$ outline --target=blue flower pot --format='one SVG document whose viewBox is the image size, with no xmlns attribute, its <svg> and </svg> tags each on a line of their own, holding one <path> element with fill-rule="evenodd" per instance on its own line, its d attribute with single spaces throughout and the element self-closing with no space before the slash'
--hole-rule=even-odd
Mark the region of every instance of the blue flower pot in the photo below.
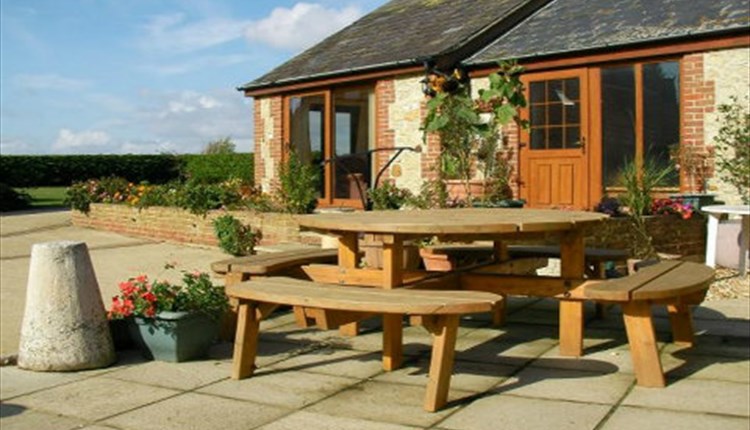
<svg viewBox="0 0 750 430">
<path fill-rule="evenodd" d="M 129 327 L 132 336 L 136 343 L 140 346 L 147 358 L 152 358 L 159 361 L 176 362 L 187 361 L 207 356 L 210 347 L 218 337 L 219 331 L 219 323 L 203 314 L 183 312 L 161 312 L 154 318 L 134 317 Z"/>
</svg>

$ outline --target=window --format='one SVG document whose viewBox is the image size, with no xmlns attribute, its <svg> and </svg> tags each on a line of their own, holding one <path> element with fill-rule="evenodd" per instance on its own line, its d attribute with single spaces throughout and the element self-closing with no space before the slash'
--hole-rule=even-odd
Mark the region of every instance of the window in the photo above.
<svg viewBox="0 0 750 430">
<path fill-rule="evenodd" d="M 578 148 L 581 144 L 580 124 L 581 120 L 580 103 L 580 90 L 578 78 L 571 78 L 532 82 L 530 88 L 530 138 L 531 148 L 535 150 L 548 149 L 567 149 Z"/>
<path fill-rule="evenodd" d="M 320 206 L 336 205 L 361 206 L 361 199 L 371 183 L 371 169 L 368 151 L 374 145 L 374 95 L 372 89 L 363 87 L 339 88 L 308 95 L 295 95 L 287 98 L 288 122 L 286 133 L 291 148 L 299 155 L 301 160 L 319 166 L 321 177 Z"/>
<path fill-rule="evenodd" d="M 647 158 L 659 166 L 665 166 L 671 162 L 669 156 L 670 148 L 680 144 L 680 86 L 679 63 L 675 61 L 667 61 L 605 68 L 601 69 L 602 163 L 602 172 L 603 184 L 605 188 L 617 185 L 617 177 L 620 170 L 628 160 L 640 160 Z M 679 179 L 676 174 L 671 177 L 666 185 L 673 186 L 679 185 Z"/>
</svg>

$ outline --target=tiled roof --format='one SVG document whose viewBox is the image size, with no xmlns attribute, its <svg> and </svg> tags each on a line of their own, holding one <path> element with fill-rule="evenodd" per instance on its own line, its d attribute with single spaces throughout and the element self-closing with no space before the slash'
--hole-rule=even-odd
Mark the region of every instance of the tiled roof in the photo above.
<svg viewBox="0 0 750 430">
<path fill-rule="evenodd" d="M 746 0 L 555 0 L 464 62 L 470 65 L 489 64 L 501 59 L 519 59 L 539 56 L 561 54 L 679 38 L 683 38 L 732 31 L 749 34 L 750 5 Z"/>
<path fill-rule="evenodd" d="M 340 75 L 353 72 L 379 69 L 404 65 L 421 65 L 425 59 L 459 51 L 481 33 L 500 28 L 503 21 L 527 15 L 546 2 L 537 0 L 393 0 L 261 77 L 240 87 L 241 90 L 254 89 L 323 77 Z M 478 47 L 465 54 L 462 59 L 476 51 Z M 497 37 L 497 32 L 484 43 Z"/>
</svg>

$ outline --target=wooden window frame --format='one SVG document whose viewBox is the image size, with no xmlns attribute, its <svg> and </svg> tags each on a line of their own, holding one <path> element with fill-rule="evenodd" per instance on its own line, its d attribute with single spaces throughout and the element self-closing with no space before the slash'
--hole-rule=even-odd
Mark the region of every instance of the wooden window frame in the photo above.
<svg viewBox="0 0 750 430">
<path fill-rule="evenodd" d="M 678 108 L 679 114 L 679 139 L 678 144 L 681 148 L 684 143 L 684 101 L 685 93 L 683 57 L 669 56 L 668 57 L 635 59 L 630 61 L 614 62 L 596 67 L 596 72 L 591 75 L 596 83 L 591 89 L 597 93 L 591 95 L 601 100 L 601 71 L 604 69 L 625 66 L 632 66 L 634 70 L 635 104 L 635 150 L 634 159 L 638 166 L 642 166 L 644 159 L 644 140 L 643 71 L 643 65 L 667 62 L 676 62 L 679 70 L 679 104 Z M 601 126 L 602 116 L 601 108 L 591 110 L 596 113 L 591 119 L 596 125 L 600 160 L 604 150 L 603 134 Z M 623 187 L 613 186 L 604 186 L 602 173 L 603 167 L 599 160 L 599 170 L 596 177 L 592 176 L 592 180 L 599 184 L 604 194 L 616 194 L 624 191 Z M 657 188 L 655 192 L 665 194 L 678 192 L 684 188 L 683 172 L 680 172 L 679 185 Z"/>
</svg>

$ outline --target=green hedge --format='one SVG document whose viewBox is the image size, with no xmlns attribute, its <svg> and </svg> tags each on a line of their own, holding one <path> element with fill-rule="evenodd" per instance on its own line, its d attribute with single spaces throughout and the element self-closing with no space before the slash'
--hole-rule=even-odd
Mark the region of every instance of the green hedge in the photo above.
<svg viewBox="0 0 750 430">
<path fill-rule="evenodd" d="M 253 183 L 253 153 L 230 153 L 228 154 L 214 154 L 186 155 L 182 156 L 185 162 L 183 171 L 186 178 L 192 182 L 204 184 L 211 184 L 221 182 L 233 178 L 237 178 L 241 179 L 246 183 Z"/>
<path fill-rule="evenodd" d="M 253 161 L 253 154 L 245 153 L 214 155 L 174 155 L 168 154 L 148 155 L 0 155 L 0 170 L 4 182 L 13 187 L 68 186 L 76 181 L 113 176 L 122 177 L 134 183 L 145 181 L 157 184 L 173 180 L 193 177 L 204 183 L 208 180 L 222 181 L 234 177 L 240 177 L 252 183 Z"/>
</svg>

